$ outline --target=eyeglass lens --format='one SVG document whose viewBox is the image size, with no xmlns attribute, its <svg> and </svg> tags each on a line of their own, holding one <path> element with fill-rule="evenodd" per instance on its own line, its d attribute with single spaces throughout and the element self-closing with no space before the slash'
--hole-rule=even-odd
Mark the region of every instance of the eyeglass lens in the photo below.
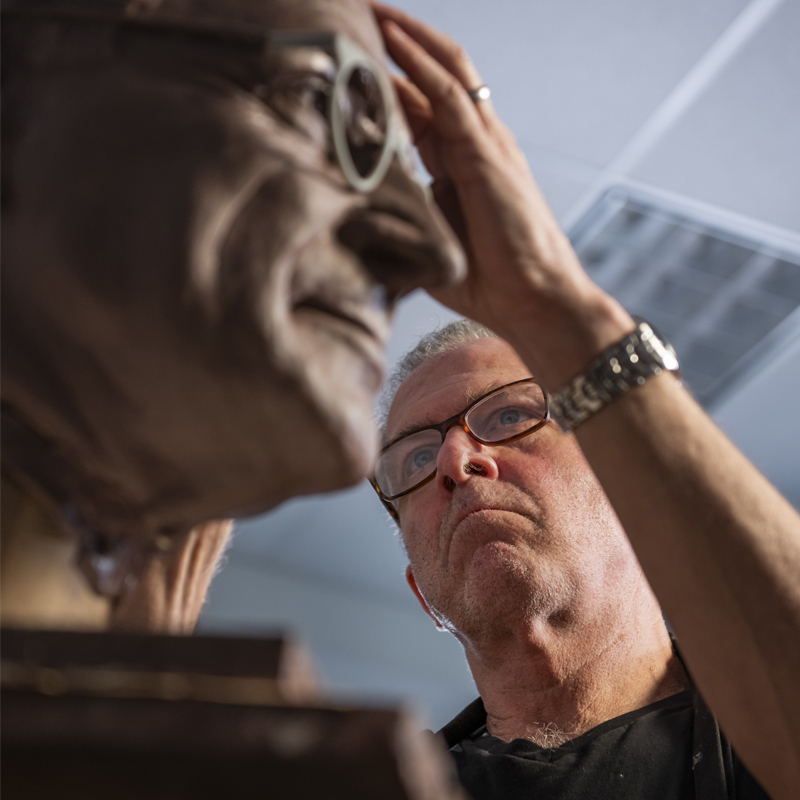
<svg viewBox="0 0 800 800">
<path fill-rule="evenodd" d="M 349 152 L 356 170 L 362 178 L 369 177 L 377 168 L 388 139 L 388 123 L 384 100 L 378 79 L 370 70 L 363 66 L 355 66 L 346 83 L 346 90 L 339 93 L 337 100 L 345 129 L 346 138 Z"/>
<path fill-rule="evenodd" d="M 480 401 L 468 411 L 464 420 L 473 438 L 486 444 L 506 442 L 530 432 L 546 418 L 547 406 L 544 391 L 533 382 L 514 385 L 492 394 Z M 403 494 L 426 480 L 436 469 L 437 457 L 444 440 L 439 430 L 426 429 L 400 439 L 380 456 L 375 471 L 375 480 L 382 493 L 387 499 Z"/>
</svg>

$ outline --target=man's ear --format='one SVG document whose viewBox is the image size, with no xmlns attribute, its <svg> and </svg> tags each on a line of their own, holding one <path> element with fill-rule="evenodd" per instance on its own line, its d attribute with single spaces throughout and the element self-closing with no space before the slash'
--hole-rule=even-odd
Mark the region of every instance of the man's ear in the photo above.
<svg viewBox="0 0 800 800">
<path fill-rule="evenodd" d="M 442 631 L 446 630 L 431 612 L 431 611 L 426 601 L 418 587 L 410 565 L 407 565 L 405 572 L 407 582 L 422 608 L 425 612 L 433 621 L 437 629 Z"/>
</svg>

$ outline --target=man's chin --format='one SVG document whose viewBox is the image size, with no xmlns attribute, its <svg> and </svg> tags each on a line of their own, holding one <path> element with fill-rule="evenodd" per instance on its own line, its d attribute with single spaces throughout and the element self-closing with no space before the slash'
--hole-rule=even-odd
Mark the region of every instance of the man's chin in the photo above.
<svg viewBox="0 0 800 800">
<path fill-rule="evenodd" d="M 548 609 L 555 594 L 537 578 L 535 569 L 521 559 L 516 548 L 507 542 L 494 540 L 476 549 L 463 577 L 463 607 L 460 622 L 465 631 L 472 630 L 475 635 L 493 630 L 498 631 L 530 620 L 531 615 Z"/>
</svg>

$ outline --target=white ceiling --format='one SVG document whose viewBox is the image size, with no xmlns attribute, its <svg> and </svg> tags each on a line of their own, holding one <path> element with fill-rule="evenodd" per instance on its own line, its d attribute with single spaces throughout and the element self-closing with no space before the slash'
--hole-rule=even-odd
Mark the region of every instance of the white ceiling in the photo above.
<svg viewBox="0 0 800 800">
<path fill-rule="evenodd" d="M 622 179 L 753 227 L 764 227 L 794 243 L 800 242 L 800 0 L 527 0 L 403 0 L 399 5 L 453 35 L 466 46 L 493 92 L 494 103 L 517 137 L 549 201 L 564 225 L 571 226 L 606 186 Z M 444 723 L 476 695 L 459 646 L 449 635 L 437 633 L 404 584 L 404 558 L 388 518 L 366 484 L 337 495 L 292 501 L 270 515 L 239 524 L 226 566 L 215 581 L 200 629 L 233 633 L 291 629 L 308 643 L 326 684 L 335 694 L 370 702 L 409 701 L 421 707 L 434 727 Z M 755 367 L 713 415 L 752 460 L 800 508 L 800 426 L 796 421 L 800 383 L 800 335 L 785 341 L 768 365 Z M 391 362 L 415 343 L 418 336 L 454 315 L 418 293 L 401 306 L 389 354 Z"/>
</svg>

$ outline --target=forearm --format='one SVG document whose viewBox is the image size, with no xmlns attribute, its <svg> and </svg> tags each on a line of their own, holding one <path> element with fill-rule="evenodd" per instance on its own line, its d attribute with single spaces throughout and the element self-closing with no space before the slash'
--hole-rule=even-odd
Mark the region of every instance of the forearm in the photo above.
<svg viewBox="0 0 800 800">
<path fill-rule="evenodd" d="M 741 757 L 774 797 L 800 797 L 800 516 L 730 442 L 671 375 L 665 374 L 627 393 L 584 423 L 575 433 L 583 451 L 605 489 L 635 549 L 646 574 L 676 634 L 695 680 Z M 584 365 L 603 349 L 590 353 L 591 337 L 573 334 L 572 366 L 582 360 Z M 514 337 L 521 350 L 544 335 L 535 323 Z M 540 368 L 550 355 L 543 347 L 529 365 Z M 585 325 L 586 314 L 574 319 L 576 331 Z M 558 373 L 554 364 L 546 374 Z"/>
<path fill-rule="evenodd" d="M 800 796 L 800 519 L 793 509 L 727 439 L 670 375 L 665 375 L 634 390 L 585 423 L 576 433 L 582 448 L 610 498 L 669 620 L 674 628 L 694 678 L 738 752 L 776 798 Z"/>
</svg>

